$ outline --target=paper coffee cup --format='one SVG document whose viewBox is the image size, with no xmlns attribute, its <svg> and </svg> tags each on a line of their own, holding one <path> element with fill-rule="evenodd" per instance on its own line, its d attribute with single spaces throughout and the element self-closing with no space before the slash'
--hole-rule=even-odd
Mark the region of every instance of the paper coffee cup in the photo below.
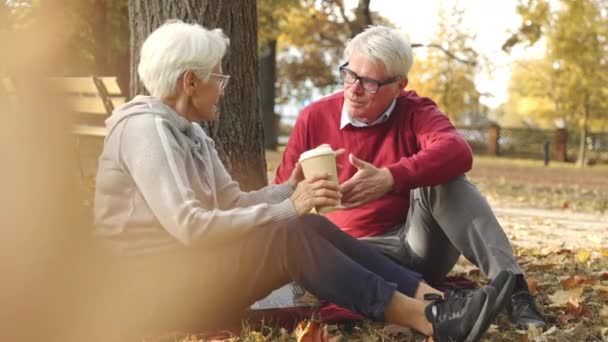
<svg viewBox="0 0 608 342">
<path fill-rule="evenodd" d="M 335 153 L 330 147 L 322 147 L 316 148 L 302 153 L 299 159 L 299 161 L 306 179 L 319 175 L 330 174 L 329 180 L 338 183 Z M 336 206 L 324 206 L 322 207 L 316 207 L 315 210 L 320 214 L 328 213 L 335 210 Z M 338 198 L 338 205 L 340 205 L 340 201 Z"/>
</svg>

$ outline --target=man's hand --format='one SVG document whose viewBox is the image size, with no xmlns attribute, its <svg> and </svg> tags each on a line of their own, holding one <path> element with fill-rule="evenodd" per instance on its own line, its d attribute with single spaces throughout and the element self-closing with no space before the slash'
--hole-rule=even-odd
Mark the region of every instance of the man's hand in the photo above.
<svg viewBox="0 0 608 342">
<path fill-rule="evenodd" d="M 359 159 L 352 154 L 349 154 L 349 162 L 359 170 L 347 181 L 340 185 L 339 189 L 342 195 L 341 204 L 346 208 L 356 207 L 378 199 L 387 193 L 393 190 L 394 180 L 389 170 L 385 168 L 378 168 L 371 164 Z"/>
</svg>

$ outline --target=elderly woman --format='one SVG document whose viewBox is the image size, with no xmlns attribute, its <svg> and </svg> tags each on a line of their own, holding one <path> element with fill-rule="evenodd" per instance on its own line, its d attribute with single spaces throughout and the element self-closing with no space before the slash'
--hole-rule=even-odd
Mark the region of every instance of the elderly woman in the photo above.
<svg viewBox="0 0 608 342">
<path fill-rule="evenodd" d="M 212 141 L 196 122 L 209 122 L 215 119 L 217 106 L 230 77 L 223 73 L 221 62 L 229 42 L 220 29 L 211 30 L 174 20 L 155 30 L 143 44 L 138 72 L 151 96 L 139 96 L 116 110 L 107 121 L 108 133 L 99 164 L 95 203 L 96 232 L 111 249 L 124 271 L 116 283 L 124 283 L 125 295 L 140 311 L 129 316 L 129 329 L 137 325 L 145 329 L 157 324 L 177 326 L 191 318 L 209 324 L 244 309 L 282 285 L 294 280 L 311 293 L 368 317 L 410 327 L 437 340 L 476 341 L 487 328 L 512 287 L 512 276 L 506 272 L 490 285 L 474 291 L 456 293 L 444 299 L 442 293 L 422 282 L 419 274 L 399 266 L 367 245 L 350 237 L 321 216 L 308 214 L 314 206 L 335 205 L 340 197 L 336 185 L 323 176 L 304 180 L 299 165 L 285 184 L 267 186 L 257 191 L 243 192 L 222 165 Z"/>
</svg>

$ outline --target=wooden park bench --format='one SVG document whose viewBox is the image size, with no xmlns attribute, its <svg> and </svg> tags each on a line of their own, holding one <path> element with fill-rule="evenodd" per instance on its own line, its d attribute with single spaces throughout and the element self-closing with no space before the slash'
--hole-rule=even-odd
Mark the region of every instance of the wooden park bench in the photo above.
<svg viewBox="0 0 608 342">
<path fill-rule="evenodd" d="M 65 100 L 73 115 L 72 133 L 78 136 L 89 136 L 104 137 L 107 133 L 104 122 L 114 109 L 125 102 L 125 98 L 122 93 L 118 85 L 116 77 L 56 77 L 49 80 L 54 89 L 65 94 Z M 19 101 L 19 91 L 10 78 L 2 78 L 0 84 L 0 92 L 6 95 L 11 99 L 15 101 Z"/>
<path fill-rule="evenodd" d="M 91 137 L 98 141 L 106 136 L 105 121 L 115 108 L 123 104 L 125 100 L 115 77 L 55 77 L 49 79 L 53 90 L 65 95 L 62 100 L 66 102 L 71 112 L 65 115 L 70 115 L 72 124 L 71 131 L 75 137 L 75 146 L 80 173 L 84 177 L 82 154 L 83 146 L 91 151 L 84 154 L 92 154 L 96 158 L 99 152 L 97 151 L 99 142 L 82 144 L 82 138 Z M 8 78 L 0 78 L 0 96 L 7 96 L 10 101 L 17 102 L 22 100 L 19 95 L 19 83 Z M 89 146 L 93 146 L 92 150 Z"/>
<path fill-rule="evenodd" d="M 67 103 L 75 115 L 73 121 L 72 132 L 77 135 L 82 136 L 89 136 L 104 137 L 107 133 L 104 122 L 114 109 L 124 103 L 125 99 L 118 85 L 116 77 L 64 77 L 50 79 L 55 87 L 66 94 Z"/>
</svg>

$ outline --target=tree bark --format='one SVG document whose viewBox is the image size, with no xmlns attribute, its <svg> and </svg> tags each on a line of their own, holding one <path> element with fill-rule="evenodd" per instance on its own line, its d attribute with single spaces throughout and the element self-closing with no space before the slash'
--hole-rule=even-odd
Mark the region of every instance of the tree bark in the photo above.
<svg viewBox="0 0 608 342">
<path fill-rule="evenodd" d="M 217 150 L 228 171 L 246 190 L 259 188 L 267 184 L 266 165 L 264 156 L 263 133 L 258 94 L 257 22 L 256 0 L 235 1 L 215 0 L 129 0 L 129 17 L 131 36 L 131 94 L 143 93 L 144 89 L 140 84 L 137 73 L 137 66 L 142 43 L 151 32 L 169 19 L 177 18 L 190 23 L 197 23 L 209 28 L 220 27 L 231 40 L 231 46 L 223 60 L 223 71 L 231 76 L 231 81 L 220 103 L 218 120 L 205 128 L 215 141 Z"/>
<path fill-rule="evenodd" d="M 360 25 L 358 25 L 357 32 L 353 32 L 353 37 L 358 34 L 362 32 L 367 26 L 373 25 L 373 21 L 372 16 L 370 10 L 370 0 L 360 0 L 358 4 L 356 12 L 357 16 L 357 20 L 359 21 Z"/>
<path fill-rule="evenodd" d="M 261 111 L 263 119 L 264 137 L 264 143 L 266 149 L 276 150 L 277 146 L 277 136 L 278 134 L 276 125 L 275 102 L 276 66 L 276 40 L 272 40 L 261 49 L 259 62 L 260 66 L 260 91 Z"/>
<path fill-rule="evenodd" d="M 587 148 L 586 143 L 588 132 L 588 121 L 590 108 L 589 99 L 589 93 L 585 91 L 584 100 L 584 113 L 582 125 L 580 134 L 579 149 L 577 165 L 579 168 L 583 168 L 586 163 L 586 152 Z"/>
<path fill-rule="evenodd" d="M 109 50 L 107 29 L 108 25 L 107 14 L 107 0 L 95 0 L 94 5 L 93 20 L 92 24 L 93 36 L 95 44 L 95 75 L 102 76 L 108 75 L 109 68 L 108 57 L 108 52 Z"/>
</svg>

